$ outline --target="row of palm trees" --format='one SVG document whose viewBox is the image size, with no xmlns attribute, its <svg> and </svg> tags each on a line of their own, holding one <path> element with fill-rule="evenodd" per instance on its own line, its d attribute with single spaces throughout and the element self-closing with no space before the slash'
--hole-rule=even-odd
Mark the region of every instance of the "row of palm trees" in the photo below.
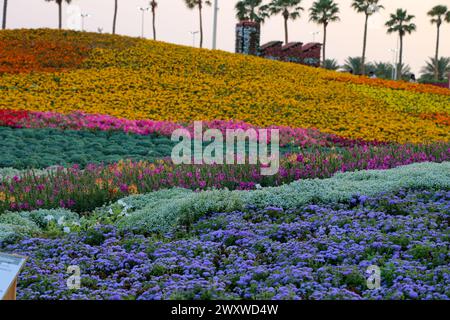
<svg viewBox="0 0 450 320">
<path fill-rule="evenodd" d="M 268 4 L 264 4 L 264 0 L 241 0 L 236 4 L 237 15 L 238 19 L 255 21 L 263 24 L 268 17 L 281 13 L 284 19 L 285 38 L 285 42 L 288 43 L 288 20 L 296 20 L 304 9 L 301 5 L 302 0 L 271 0 Z M 340 10 L 338 4 L 333 0 L 318 0 L 314 2 L 309 10 L 309 20 L 323 26 L 323 41 L 322 64 L 324 65 L 327 60 L 326 56 L 327 28 L 330 23 L 340 21 L 339 14 Z M 415 16 L 408 14 L 407 10 L 397 8 L 396 12 L 391 14 L 389 19 L 385 24 L 388 34 L 397 33 L 399 37 L 398 70 L 402 70 L 403 62 L 403 44 L 405 36 L 417 30 L 417 25 L 413 22 Z M 357 13 L 365 14 L 364 25 L 363 46 L 361 58 L 361 74 L 366 74 L 366 52 L 368 37 L 368 21 L 370 16 L 385 8 L 378 0 L 353 0 L 351 6 Z M 440 28 L 444 22 L 450 23 L 450 10 L 444 5 L 439 5 L 432 8 L 428 13 L 431 18 L 431 23 L 436 24 L 437 28 L 437 35 L 435 57 L 435 79 L 438 80 L 438 69 L 440 38 Z M 402 73 L 398 71 L 397 79 L 401 79 Z"/>
<path fill-rule="evenodd" d="M 388 79 L 392 79 L 396 73 L 396 66 L 390 62 L 376 61 L 378 62 L 366 62 L 363 69 L 361 57 L 357 56 L 358 57 L 348 57 L 345 61 L 343 65 L 341 65 L 334 59 L 327 59 L 323 67 L 330 70 L 342 70 L 356 74 L 361 74 L 364 68 L 369 73 L 373 73 L 377 78 Z M 442 57 L 437 61 L 433 58 L 429 58 L 429 60 L 425 61 L 425 65 L 420 69 L 421 75 L 419 81 L 424 82 L 435 82 L 435 66 L 438 65 L 438 77 L 439 81 L 444 81 L 448 73 L 450 73 L 450 57 Z M 410 80 L 411 70 L 410 66 L 406 64 L 403 64 L 400 71 L 404 80 Z"/>
<path fill-rule="evenodd" d="M 304 9 L 301 5 L 303 0 L 271 0 L 267 3 L 263 0 L 239 0 L 235 6 L 237 19 L 242 20 L 248 20 L 263 24 L 270 16 L 281 14 L 284 21 L 285 42 L 289 43 L 289 34 L 288 21 L 299 19 Z M 325 65 L 326 57 L 327 29 L 330 23 L 340 21 L 339 15 L 340 11 L 339 6 L 334 0 L 316 0 L 309 10 L 309 20 L 323 26 L 323 43 L 322 64 Z M 412 21 L 416 18 L 403 9 L 397 9 L 395 13 L 391 14 L 389 20 L 385 23 L 388 34 L 397 33 L 399 37 L 398 71 L 403 64 L 403 44 L 405 36 L 417 30 L 417 25 Z M 369 17 L 384 8 L 379 0 L 352 0 L 352 8 L 358 13 L 365 14 L 364 25 L 363 46 L 361 58 L 361 74 L 366 74 L 365 65 L 368 36 L 368 23 Z M 445 22 L 450 23 L 450 11 L 446 5 L 437 5 L 430 10 L 427 15 L 431 17 L 431 23 L 437 25 L 437 34 L 435 56 L 435 79 L 438 80 L 438 68 L 441 26 Z M 188 8 L 192 10 L 198 10 L 199 18 L 200 47 L 203 48 L 203 16 L 202 11 L 205 6 L 211 6 L 211 0 L 183 0 Z M 148 3 L 152 13 L 153 39 L 156 40 L 156 11 L 158 4 L 156 0 L 152 0 Z M 70 4 L 73 0 L 44 0 L 48 2 L 55 2 L 58 6 L 58 27 L 62 29 L 62 6 L 64 2 Z M 112 33 L 116 33 L 118 9 L 118 0 L 114 0 L 114 11 Z M 2 28 L 6 29 L 6 23 L 8 0 L 4 0 Z M 401 78 L 400 71 L 397 77 Z"/>
</svg>

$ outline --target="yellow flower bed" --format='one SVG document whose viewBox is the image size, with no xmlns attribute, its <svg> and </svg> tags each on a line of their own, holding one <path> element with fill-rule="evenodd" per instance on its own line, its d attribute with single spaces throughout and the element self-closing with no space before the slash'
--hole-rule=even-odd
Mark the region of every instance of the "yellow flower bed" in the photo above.
<svg viewBox="0 0 450 320">
<path fill-rule="evenodd" d="M 389 88 L 367 83 L 356 84 L 350 81 L 330 80 L 330 72 L 294 64 L 278 62 L 217 51 L 202 50 L 150 41 L 140 41 L 126 49 L 93 49 L 79 69 L 54 73 L 3 74 L 0 78 L 0 108 L 22 109 L 44 111 L 69 112 L 79 110 L 91 113 L 101 113 L 132 119 L 168 120 L 182 122 L 196 120 L 230 119 L 241 120 L 257 125 L 266 126 L 274 124 L 295 127 L 311 127 L 350 138 L 361 138 L 367 140 L 410 142 L 450 141 L 450 128 L 422 115 L 427 114 L 450 114 L 450 92 L 420 93 L 416 91 L 434 92 L 426 87 L 415 90 Z"/>
</svg>

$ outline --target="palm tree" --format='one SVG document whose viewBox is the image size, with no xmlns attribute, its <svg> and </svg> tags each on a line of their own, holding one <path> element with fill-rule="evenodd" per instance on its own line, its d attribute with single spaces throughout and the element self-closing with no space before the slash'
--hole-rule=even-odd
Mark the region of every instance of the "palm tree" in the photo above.
<svg viewBox="0 0 450 320">
<path fill-rule="evenodd" d="M 374 68 L 374 72 L 377 77 L 383 79 L 392 79 L 394 74 L 394 66 L 392 63 L 388 62 L 383 62 L 379 61 L 381 62 L 375 62 L 373 66 Z"/>
<path fill-rule="evenodd" d="M 426 64 L 421 70 L 422 75 L 421 76 L 421 80 L 429 81 L 434 80 L 436 80 L 435 75 L 436 67 L 437 65 L 438 72 L 438 76 L 437 81 L 443 81 L 445 80 L 448 73 L 450 73 L 450 57 L 441 57 L 437 62 L 434 58 L 430 58 L 427 62 L 426 60 Z"/>
<path fill-rule="evenodd" d="M 389 79 L 393 79 L 393 78 L 395 67 L 392 63 L 388 62 L 376 62 L 372 65 L 371 63 L 366 64 L 366 68 L 373 68 L 372 71 L 375 71 L 374 72 L 378 78 Z M 404 80 L 409 80 L 410 75 L 411 73 L 411 69 L 409 65 L 402 64 L 400 73 L 403 75 Z"/>
<path fill-rule="evenodd" d="M 443 22 L 446 21 L 450 23 L 450 12 L 447 7 L 447 6 L 442 5 L 438 5 L 434 7 L 428 12 L 428 16 L 432 17 L 431 22 L 432 24 L 436 24 L 437 28 L 437 32 L 436 47 L 434 62 L 436 63 L 435 68 L 434 74 L 435 80 L 439 80 L 439 72 L 438 68 L 439 56 L 440 34 L 440 28 Z"/>
<path fill-rule="evenodd" d="M 272 0 L 267 7 L 270 15 L 275 15 L 281 13 L 284 19 L 285 41 L 286 45 L 289 41 L 288 32 L 288 20 L 294 20 L 300 17 L 300 12 L 304 10 L 300 5 L 302 0 Z"/>
<path fill-rule="evenodd" d="M 345 71 L 350 72 L 351 72 L 356 75 L 361 75 L 362 69 L 363 71 L 362 64 L 362 58 L 360 57 L 348 57 L 345 61 L 344 65 L 342 67 Z M 373 71 L 375 70 L 374 66 L 370 63 L 366 63 L 364 69 L 370 71 L 368 72 Z"/>
<path fill-rule="evenodd" d="M 400 71 L 402 70 L 401 66 L 403 65 L 403 39 L 406 34 L 410 34 L 418 29 L 412 21 L 416 17 L 413 15 L 409 15 L 406 10 L 401 9 L 397 9 L 395 13 L 390 15 L 390 19 L 384 24 L 388 27 L 387 34 L 395 33 L 399 33 L 400 43 L 400 50 L 399 55 L 398 70 Z M 398 71 L 397 76 L 397 80 L 402 79 L 402 73 Z"/>
<path fill-rule="evenodd" d="M 151 0 L 150 3 L 150 5 L 152 13 L 152 19 L 153 35 L 153 39 L 156 40 L 156 26 L 155 21 L 156 13 L 156 9 L 158 5 L 157 1 L 153 0 Z"/>
<path fill-rule="evenodd" d="M 59 23 L 58 25 L 59 29 L 62 29 L 62 6 L 63 2 L 67 2 L 65 3 L 69 4 L 73 1 L 71 0 L 46 0 L 44 1 L 51 2 L 53 1 L 57 3 L 58 7 L 58 11 Z"/>
<path fill-rule="evenodd" d="M 113 24 L 112 33 L 115 34 L 116 32 L 117 15 L 118 13 L 118 0 L 115 0 L 114 14 L 113 19 Z"/>
<path fill-rule="evenodd" d="M 3 30 L 6 29 L 6 24 L 7 12 L 8 0 L 4 0 L 3 13 L 2 28 Z"/>
<path fill-rule="evenodd" d="M 200 35 L 200 48 L 204 47 L 203 46 L 203 25 L 202 10 L 204 5 L 212 6 L 211 5 L 211 1 L 209 0 L 184 0 L 188 8 L 192 10 L 196 7 L 198 8 L 199 12 Z"/>
<path fill-rule="evenodd" d="M 326 59 L 323 65 L 324 68 L 330 70 L 338 70 L 340 67 L 337 61 L 338 60 L 332 59 Z"/>
<path fill-rule="evenodd" d="M 240 0 L 235 4 L 236 16 L 239 21 L 248 20 L 254 22 L 260 23 L 264 22 L 264 21 L 267 16 L 267 6 L 262 5 L 263 0 Z"/>
<path fill-rule="evenodd" d="M 359 13 L 364 13 L 365 17 L 365 21 L 363 41 L 362 64 L 362 74 L 365 75 L 365 64 L 366 54 L 367 40 L 368 24 L 368 20 L 371 15 L 380 10 L 384 8 L 383 6 L 378 4 L 379 0 L 353 0 L 352 7 Z"/>
<path fill-rule="evenodd" d="M 316 0 L 310 9 L 310 18 L 309 20 L 319 24 L 323 24 L 323 55 L 322 53 L 323 59 L 323 64 L 325 64 L 326 58 L 326 49 L 327 31 L 327 27 L 330 22 L 335 22 L 340 20 L 339 15 L 338 17 L 339 12 L 339 8 L 337 4 L 332 0 Z"/>
</svg>

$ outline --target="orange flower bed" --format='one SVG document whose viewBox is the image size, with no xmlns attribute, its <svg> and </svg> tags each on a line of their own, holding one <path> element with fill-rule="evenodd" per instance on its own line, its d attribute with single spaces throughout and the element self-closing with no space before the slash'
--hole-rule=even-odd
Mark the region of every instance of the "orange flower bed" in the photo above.
<svg viewBox="0 0 450 320">
<path fill-rule="evenodd" d="M 33 30 L 2 30 L 0 33 L 0 74 L 7 73 L 52 72 L 64 71 L 82 68 L 83 63 L 89 56 L 93 49 L 100 48 L 105 48 L 119 50 L 126 49 L 143 40 L 134 38 L 109 35 L 105 34 L 101 35 L 93 33 L 69 31 L 68 30 L 58 31 L 47 29 L 35 29 Z"/>
<path fill-rule="evenodd" d="M 32 42 L 17 40 L 10 40 L 6 41 L 0 38 L 0 73 L 24 73 L 34 71 L 52 72 L 78 68 L 88 55 L 89 49 L 83 45 L 77 45 L 75 42 L 71 43 L 57 43 L 49 41 L 32 41 Z"/>
<path fill-rule="evenodd" d="M 411 83 L 403 81 L 396 81 L 381 79 L 373 79 L 363 76 L 358 76 L 346 73 L 330 72 L 324 74 L 323 78 L 334 81 L 347 82 L 357 84 L 362 84 L 377 87 L 381 87 L 394 89 L 411 91 L 421 93 L 427 93 L 445 95 L 450 95 L 450 90 L 448 89 L 427 84 Z"/>
<path fill-rule="evenodd" d="M 432 114 L 422 114 L 421 113 L 420 118 L 426 120 L 431 120 L 437 124 L 443 125 L 446 126 L 450 126 L 450 117 L 448 114 L 440 113 L 434 113 Z"/>
</svg>

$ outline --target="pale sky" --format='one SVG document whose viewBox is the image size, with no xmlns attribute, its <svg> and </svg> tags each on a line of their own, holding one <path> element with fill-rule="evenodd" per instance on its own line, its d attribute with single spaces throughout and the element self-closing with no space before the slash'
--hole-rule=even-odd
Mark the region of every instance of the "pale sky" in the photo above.
<svg viewBox="0 0 450 320">
<path fill-rule="evenodd" d="M 397 38 L 393 35 L 387 35 L 384 23 L 397 8 L 406 8 L 410 14 L 416 15 L 415 21 L 419 30 L 405 39 L 404 59 L 417 74 L 427 58 L 434 55 L 436 36 L 436 27 L 430 23 L 426 12 L 435 5 L 444 4 L 450 7 L 450 0 L 382 0 L 385 9 L 372 17 L 370 22 L 367 54 L 369 61 L 393 61 L 393 53 L 388 50 L 396 47 Z M 337 59 L 341 64 L 349 56 L 361 56 L 364 16 L 357 13 L 350 7 L 352 0 L 336 0 L 341 10 L 341 22 L 331 24 L 328 30 L 327 57 Z M 177 44 L 192 45 L 192 36 L 189 31 L 198 31 L 198 13 L 187 9 L 183 0 L 158 0 L 159 6 L 157 10 L 157 30 L 158 40 Z M 37 28 L 44 27 L 57 28 L 57 5 L 52 2 L 48 3 L 43 0 L 9 0 L 8 19 L 7 28 Z M 63 25 L 67 28 L 70 24 L 70 12 L 76 12 L 75 8 L 91 15 L 85 22 L 86 31 L 96 31 L 100 26 L 106 32 L 111 32 L 114 0 L 73 0 L 71 9 L 64 7 Z M 236 21 L 234 7 L 236 0 L 219 0 L 218 50 L 234 51 L 235 36 L 234 31 Z M 148 0 L 119 0 L 119 8 L 117 32 L 124 35 L 139 36 L 141 31 L 141 17 L 138 7 L 148 5 Z M 321 30 L 321 26 L 308 22 L 307 10 L 311 7 L 313 0 L 303 0 L 302 5 L 306 9 L 299 20 L 289 22 L 290 41 L 312 42 L 313 32 Z M 262 43 L 273 40 L 284 40 L 283 20 L 281 16 L 273 16 L 262 26 Z M 204 47 L 211 47 L 213 8 L 207 7 L 204 11 L 204 28 L 205 34 Z M 442 26 L 440 56 L 450 56 L 450 23 Z M 151 16 L 148 12 L 145 17 L 145 37 L 151 37 Z M 321 43 L 322 33 L 315 37 Z"/>
</svg>

